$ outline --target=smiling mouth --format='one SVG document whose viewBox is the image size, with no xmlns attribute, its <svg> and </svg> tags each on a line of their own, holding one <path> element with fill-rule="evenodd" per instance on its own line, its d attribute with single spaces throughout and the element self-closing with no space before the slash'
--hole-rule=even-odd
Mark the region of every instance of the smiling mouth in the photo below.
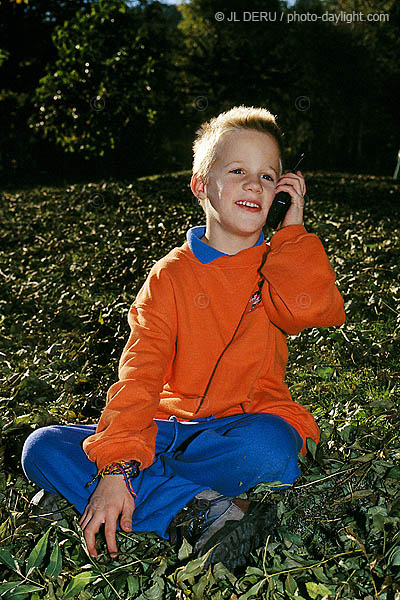
<svg viewBox="0 0 400 600">
<path fill-rule="evenodd" d="M 236 201 L 235 204 L 248 211 L 254 212 L 258 212 L 261 210 L 261 206 L 258 202 L 246 201 Z"/>
</svg>

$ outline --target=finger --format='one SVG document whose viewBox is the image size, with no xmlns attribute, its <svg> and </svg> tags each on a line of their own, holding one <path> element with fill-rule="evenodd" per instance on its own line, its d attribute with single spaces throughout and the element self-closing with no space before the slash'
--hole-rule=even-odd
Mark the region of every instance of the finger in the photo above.
<svg viewBox="0 0 400 600">
<path fill-rule="evenodd" d="M 116 532 L 116 526 L 117 516 L 109 516 L 105 524 L 105 533 L 107 548 L 111 557 L 113 558 L 117 555 Z"/>
<path fill-rule="evenodd" d="M 79 521 L 80 526 L 83 531 L 90 522 L 94 515 L 92 513 L 88 513 L 84 518 L 80 518 L 82 519 Z"/>
<path fill-rule="evenodd" d="M 290 186 L 301 196 L 303 196 L 302 189 L 301 181 L 295 176 L 291 178 L 285 176 L 285 177 L 280 180 L 275 189 L 276 192 L 279 187 L 279 191 L 282 191 L 282 187 L 285 186 Z"/>
<path fill-rule="evenodd" d="M 97 552 L 95 546 L 95 536 L 99 529 L 101 522 L 97 525 L 93 518 L 89 525 L 85 528 L 84 532 L 84 536 L 88 549 L 88 551 L 91 557 L 97 557 Z"/>
<path fill-rule="evenodd" d="M 295 182 L 298 182 L 300 190 L 303 196 L 303 189 L 305 194 L 305 188 L 306 188 L 304 179 L 300 171 L 296 171 L 298 172 L 296 174 L 292 173 L 288 173 L 282 176 L 279 181 L 278 184 L 283 183 L 288 183 L 292 184 L 292 182 L 295 186 Z"/>
<path fill-rule="evenodd" d="M 132 531 L 132 519 L 134 510 L 134 506 L 124 505 L 124 506 L 120 520 L 121 527 L 124 531 L 128 532 Z"/>
<path fill-rule="evenodd" d="M 300 174 L 299 176 L 300 171 L 295 172 L 297 173 L 292 172 L 288 172 L 281 175 L 281 178 L 286 177 L 298 179 L 303 179 L 303 176 Z"/>
<path fill-rule="evenodd" d="M 300 191 L 294 188 L 294 186 L 286 184 L 278 184 L 280 185 L 275 188 L 275 193 L 278 193 L 283 191 L 289 193 L 290 197 L 291 196 L 292 200 L 296 200 L 297 199 L 303 200 L 303 197 Z"/>
<path fill-rule="evenodd" d="M 298 179 L 304 180 L 304 178 L 300 170 L 299 170 L 295 172 L 297 173 L 292 172 L 292 171 L 282 174 L 280 178 L 287 177 L 300 178 Z"/>
<path fill-rule="evenodd" d="M 88 504 L 85 509 L 78 522 L 79 522 L 79 524 L 83 529 L 82 525 L 84 521 L 85 522 L 88 518 L 89 512 L 89 504 Z"/>
<path fill-rule="evenodd" d="M 302 195 L 305 196 L 306 194 L 306 186 L 304 178 L 301 172 L 302 171 L 297 171 L 298 175 L 302 178 Z"/>
</svg>

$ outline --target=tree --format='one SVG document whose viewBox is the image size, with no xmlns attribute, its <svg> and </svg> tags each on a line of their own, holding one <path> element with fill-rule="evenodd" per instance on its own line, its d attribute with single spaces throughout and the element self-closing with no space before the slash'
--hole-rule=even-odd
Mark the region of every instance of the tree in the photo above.
<svg viewBox="0 0 400 600">
<path fill-rule="evenodd" d="M 363 21 L 356 17 L 352 23 L 341 23 L 340 28 L 350 30 L 354 44 L 363 58 L 364 67 L 361 73 L 354 67 L 354 88 L 358 89 L 357 104 L 352 115 L 346 115 L 352 142 L 348 154 L 357 157 L 359 165 L 368 170 L 373 169 L 389 173 L 393 172 L 400 143 L 399 135 L 400 125 L 400 4 L 394 0 L 323 0 L 324 8 L 330 11 L 341 12 L 349 15 L 362 13 Z M 366 19 L 369 14 L 373 20 Z"/>
<path fill-rule="evenodd" d="M 254 104 L 267 107 L 279 117 L 278 121 L 285 134 L 287 155 L 286 166 L 291 167 L 294 157 L 301 149 L 307 153 L 307 167 L 347 170 L 381 170 L 385 163 L 383 156 L 395 151 L 395 132 L 390 122 L 399 123 L 399 37 L 398 12 L 394 0 L 375 2 L 371 0 L 298 0 L 292 8 L 273 0 L 253 3 L 251 8 L 240 0 L 226 1 L 194 0 L 180 7 L 183 17 L 180 27 L 185 35 L 186 51 L 180 62 L 184 74 L 188 109 L 192 105 L 192 122 L 198 122 L 236 104 Z M 352 12 L 357 6 L 359 11 L 380 12 L 385 8 L 391 12 L 390 23 L 336 23 L 322 18 L 327 11 L 340 16 L 340 11 Z M 243 18 L 244 12 L 258 14 L 268 11 L 268 22 Z M 197 97 L 202 99 L 203 112 L 195 111 Z M 237 22 L 226 19 L 233 11 L 240 18 Z M 282 21 L 273 19 L 277 13 L 283 15 Z M 315 19 L 307 20 L 307 15 L 314 15 Z"/>
<path fill-rule="evenodd" d="M 35 98 L 35 114 L 30 120 L 31 128 L 61 147 L 65 152 L 72 153 L 87 161 L 101 162 L 101 170 L 106 164 L 109 171 L 120 172 L 130 169 L 132 173 L 143 172 L 149 160 L 163 160 L 159 128 L 167 119 L 172 120 L 179 108 L 174 102 L 177 73 L 173 66 L 171 55 L 177 43 L 173 18 L 159 2 L 143 3 L 129 9 L 123 0 L 97 0 L 86 13 L 79 12 L 54 30 L 53 40 L 57 53 L 56 62 L 48 66 L 46 75 L 41 79 Z"/>
<path fill-rule="evenodd" d="M 8 176 L 16 171 L 25 172 L 37 168 L 36 156 L 44 154 L 45 148 L 32 134 L 27 125 L 27 121 L 33 110 L 33 99 L 39 78 L 44 74 L 46 64 L 55 60 L 56 53 L 51 38 L 54 28 L 79 10 L 84 10 L 93 0 L 26 0 L 22 2 L 8 1 L 0 2 L 0 75 L 1 79 L 0 92 L 0 123 L 2 134 L 0 141 L 0 172 Z"/>
</svg>

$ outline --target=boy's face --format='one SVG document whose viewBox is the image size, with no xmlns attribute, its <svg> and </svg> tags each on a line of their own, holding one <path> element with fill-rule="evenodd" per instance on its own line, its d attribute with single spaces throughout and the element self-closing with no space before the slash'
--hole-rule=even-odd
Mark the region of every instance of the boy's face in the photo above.
<svg viewBox="0 0 400 600">
<path fill-rule="evenodd" d="M 207 221 L 214 222 L 218 228 L 235 235 L 248 235 L 261 230 L 265 223 L 268 212 L 274 198 L 275 190 L 280 174 L 280 160 L 278 144 L 271 135 L 253 130 L 239 130 L 226 134 L 219 143 L 215 162 L 209 174 L 208 182 L 204 188 L 206 200 Z M 244 202 L 249 202 L 253 206 L 245 206 Z"/>
</svg>

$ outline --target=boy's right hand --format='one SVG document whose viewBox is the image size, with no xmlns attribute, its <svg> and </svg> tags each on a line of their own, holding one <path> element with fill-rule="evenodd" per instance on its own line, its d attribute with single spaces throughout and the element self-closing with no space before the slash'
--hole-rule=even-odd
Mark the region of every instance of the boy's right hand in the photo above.
<svg viewBox="0 0 400 600">
<path fill-rule="evenodd" d="M 116 474 L 101 477 L 96 489 L 90 498 L 83 514 L 79 521 L 79 523 L 82 528 L 90 556 L 97 557 L 97 552 L 95 546 L 95 537 L 100 527 L 104 522 L 107 547 L 111 557 L 113 558 L 117 555 L 116 534 L 116 528 L 118 517 L 121 515 L 120 521 L 121 527 L 124 531 L 128 532 L 132 531 L 132 518 L 135 507 L 134 500 L 126 485 L 123 475 Z"/>
</svg>

